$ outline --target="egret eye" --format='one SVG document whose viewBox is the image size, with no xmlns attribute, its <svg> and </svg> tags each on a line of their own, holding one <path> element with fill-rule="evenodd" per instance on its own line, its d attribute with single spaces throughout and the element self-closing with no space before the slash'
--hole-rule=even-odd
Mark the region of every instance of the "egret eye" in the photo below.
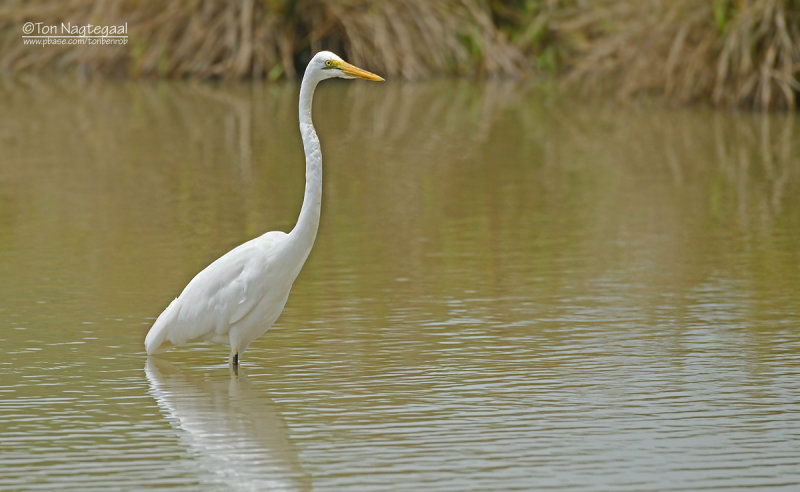
<svg viewBox="0 0 800 492">
<path fill-rule="evenodd" d="M 326 60 L 325 62 L 325 66 L 328 67 L 333 67 L 333 60 Z"/>
</svg>

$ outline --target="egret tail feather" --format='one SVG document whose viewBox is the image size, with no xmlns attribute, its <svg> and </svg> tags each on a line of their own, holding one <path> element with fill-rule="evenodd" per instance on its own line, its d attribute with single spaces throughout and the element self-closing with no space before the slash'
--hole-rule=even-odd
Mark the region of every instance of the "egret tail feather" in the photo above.
<svg viewBox="0 0 800 492">
<path fill-rule="evenodd" d="M 168 332 L 167 328 L 175 316 L 176 303 L 177 299 L 174 299 L 167 308 L 163 311 L 147 334 L 145 341 L 146 354 L 150 355 L 166 351 L 172 348 L 174 345 L 171 341 L 167 339 Z"/>
</svg>

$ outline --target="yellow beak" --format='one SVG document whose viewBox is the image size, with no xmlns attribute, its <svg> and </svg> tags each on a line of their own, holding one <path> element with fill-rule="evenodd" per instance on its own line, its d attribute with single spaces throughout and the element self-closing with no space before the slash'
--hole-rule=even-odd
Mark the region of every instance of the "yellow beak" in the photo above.
<svg viewBox="0 0 800 492">
<path fill-rule="evenodd" d="M 342 62 L 338 64 L 338 68 L 343 72 L 354 77 L 374 81 L 384 81 L 383 78 L 375 74 L 355 66 L 346 62 Z"/>
</svg>

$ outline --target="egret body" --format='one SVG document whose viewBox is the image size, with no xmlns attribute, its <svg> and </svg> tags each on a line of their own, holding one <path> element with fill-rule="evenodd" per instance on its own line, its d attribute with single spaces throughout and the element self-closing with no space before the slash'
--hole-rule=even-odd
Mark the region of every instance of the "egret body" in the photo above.
<svg viewBox="0 0 800 492">
<path fill-rule="evenodd" d="M 158 317 L 146 336 L 145 347 L 149 355 L 195 340 L 204 340 L 230 346 L 230 364 L 237 366 L 240 355 L 252 341 L 270 328 L 282 312 L 293 284 L 311 250 L 316 236 L 320 217 L 322 182 L 322 159 L 319 141 L 312 122 L 312 100 L 317 83 L 329 78 L 359 78 L 382 82 L 381 77 L 347 63 L 331 52 L 324 51 L 316 54 L 308 64 L 302 80 L 299 99 L 299 124 L 306 161 L 306 182 L 303 202 L 297 223 L 290 233 L 271 231 L 238 246 L 215 261 L 198 273 Z"/>
</svg>

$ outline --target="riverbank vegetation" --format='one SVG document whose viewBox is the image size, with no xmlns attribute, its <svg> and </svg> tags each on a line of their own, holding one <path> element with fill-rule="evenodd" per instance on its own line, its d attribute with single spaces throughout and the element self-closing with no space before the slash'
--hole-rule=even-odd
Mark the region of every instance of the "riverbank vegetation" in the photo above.
<svg viewBox="0 0 800 492">
<path fill-rule="evenodd" d="M 528 77 L 537 73 L 550 73 L 569 86 L 593 93 L 612 94 L 622 100 L 645 94 L 662 96 L 674 103 L 706 102 L 714 105 L 761 109 L 797 108 L 800 81 L 800 0 L 787 0 L 240 0 L 185 0 L 177 2 L 122 0 L 113 3 L 99 0 L 11 1 L 0 7 L 0 71 L 7 73 L 61 71 L 129 77 L 290 79 L 298 77 L 311 53 L 328 48 L 389 77 L 417 80 L 440 75 L 487 77 Z M 74 24 L 118 25 L 127 23 L 128 43 L 122 46 L 24 46 L 20 27 L 31 21 L 58 26 L 62 21 Z"/>
</svg>

